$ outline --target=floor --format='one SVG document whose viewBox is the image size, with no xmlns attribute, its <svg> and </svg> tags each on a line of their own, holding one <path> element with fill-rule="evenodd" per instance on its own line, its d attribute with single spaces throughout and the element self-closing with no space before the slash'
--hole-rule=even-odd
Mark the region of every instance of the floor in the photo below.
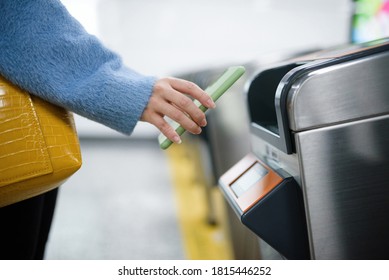
<svg viewBox="0 0 389 280">
<path fill-rule="evenodd" d="M 61 187 L 59 199 L 54 221 L 46 253 L 46 259 L 181 259 L 185 258 L 177 217 L 172 185 L 166 156 L 154 140 L 125 139 L 115 140 L 103 140 L 81 139 L 81 145 L 83 156 L 83 167 Z"/>
</svg>

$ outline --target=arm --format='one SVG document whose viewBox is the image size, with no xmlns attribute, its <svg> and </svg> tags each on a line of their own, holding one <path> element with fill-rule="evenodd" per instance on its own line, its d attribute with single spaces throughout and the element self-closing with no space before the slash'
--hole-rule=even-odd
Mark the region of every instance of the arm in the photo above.
<svg viewBox="0 0 389 280">
<path fill-rule="evenodd" d="M 166 89 L 161 91 L 161 82 L 155 78 L 142 75 L 124 66 L 119 56 L 103 46 L 97 38 L 88 34 L 83 28 L 67 11 L 59 1 L 37 0 L 32 1 L 24 0 L 1 0 L 0 5 L 0 73 L 11 81 L 32 93 L 40 97 L 114 129 L 125 134 L 131 134 L 135 125 L 140 118 L 153 124 L 161 129 L 161 121 L 159 117 L 170 112 L 148 104 L 151 96 L 164 96 Z M 188 114 L 200 124 L 205 116 L 194 116 L 193 112 Z M 191 90 L 186 93 L 198 95 L 203 93 Z M 174 137 L 174 132 L 164 129 L 170 134 L 170 138 Z M 176 89 L 171 84 L 169 88 Z M 176 112 L 177 117 L 183 117 Z M 192 127 L 191 132 L 197 132 Z M 169 102 L 165 97 L 164 102 Z"/>
</svg>

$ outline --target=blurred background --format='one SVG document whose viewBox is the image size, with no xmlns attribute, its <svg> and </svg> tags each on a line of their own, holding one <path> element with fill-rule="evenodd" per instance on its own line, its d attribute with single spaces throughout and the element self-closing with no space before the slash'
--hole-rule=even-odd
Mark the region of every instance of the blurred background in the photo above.
<svg viewBox="0 0 389 280">
<path fill-rule="evenodd" d="M 131 137 L 125 137 L 118 133 L 81 117 L 75 116 L 82 149 L 84 164 L 80 171 L 61 187 L 58 205 L 46 255 L 47 259 L 200 259 L 257 258 L 254 253 L 237 255 L 228 228 L 228 209 L 218 194 L 210 194 L 208 189 L 198 185 L 214 185 L 217 178 L 210 178 L 209 151 L 201 145 L 185 147 L 167 152 L 160 150 L 157 143 L 157 129 L 141 122 Z M 352 17 L 355 4 L 350 0 L 195 0 L 82 0 L 62 0 L 70 13 L 82 23 L 88 32 L 98 37 L 107 46 L 121 55 L 126 65 L 146 75 L 190 77 L 214 69 L 220 69 L 230 65 L 261 65 L 276 61 L 294 53 L 326 48 L 350 42 Z M 243 92 L 235 89 L 234 93 L 242 100 Z M 230 111 L 228 118 L 242 120 Z M 198 138 L 187 141 L 188 145 L 196 142 Z"/>
</svg>

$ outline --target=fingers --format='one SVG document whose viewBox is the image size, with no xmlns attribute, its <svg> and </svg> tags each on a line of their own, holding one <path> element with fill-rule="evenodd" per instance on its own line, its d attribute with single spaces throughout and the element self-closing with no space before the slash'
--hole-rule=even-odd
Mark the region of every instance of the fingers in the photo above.
<svg viewBox="0 0 389 280">
<path fill-rule="evenodd" d="M 187 95 L 189 95 L 195 99 L 196 99 L 207 108 L 214 108 L 215 104 L 209 96 L 200 88 L 195 84 L 191 82 L 180 79 L 174 78 L 166 78 L 165 80 L 169 85 L 172 89 L 161 91 L 163 97 L 167 101 L 175 106 L 190 117 L 190 118 L 200 126 L 204 127 L 207 123 L 205 118 L 205 114 L 199 109 Z M 179 118 L 172 116 L 172 119 L 176 120 L 177 122 L 181 123 L 182 118 Z M 183 124 L 184 128 L 186 126 Z M 188 130 L 192 132 L 189 128 Z"/>
<path fill-rule="evenodd" d="M 156 114 L 152 115 L 151 115 L 149 120 L 147 121 L 157 127 L 161 132 L 164 135 L 170 140 L 175 143 L 179 144 L 182 142 L 180 137 L 172 126 L 169 124 L 167 122 L 162 116 Z"/>
<path fill-rule="evenodd" d="M 190 128 L 191 124 L 192 126 L 194 121 L 198 126 L 204 127 L 207 124 L 204 112 L 201 111 L 190 98 L 178 92 L 166 95 L 166 99 L 172 106 L 167 107 L 165 111 L 167 116 L 168 116 L 177 122 L 183 125 L 183 127 L 191 132 L 196 133 L 195 128 Z M 187 121 L 190 120 L 190 122 Z"/>
<path fill-rule="evenodd" d="M 159 129 L 167 138 L 176 143 L 180 143 L 181 139 L 175 130 L 177 127 L 173 128 L 163 117 L 166 116 L 180 124 L 185 129 L 194 134 L 198 134 L 201 133 L 201 128 L 207 124 L 204 112 L 199 109 L 188 96 L 188 95 L 199 101 L 203 105 L 208 108 L 214 108 L 215 104 L 209 96 L 194 83 L 180 79 L 172 78 L 165 78 L 157 81 L 155 85 L 148 104 L 145 109 L 141 117 L 141 120 L 151 123 Z"/>
<path fill-rule="evenodd" d="M 196 99 L 207 108 L 215 108 L 216 106 L 215 104 L 209 95 L 205 93 L 202 89 L 195 84 L 189 81 L 184 80 L 176 78 L 169 78 L 171 84 L 174 89 L 178 91 L 191 96 L 195 99 Z"/>
<path fill-rule="evenodd" d="M 180 109 L 173 103 L 166 101 L 162 98 L 155 97 L 151 96 L 149 103 L 150 107 L 163 119 L 163 116 L 167 116 L 171 119 L 178 123 L 184 128 L 188 131 L 194 134 L 198 134 L 202 132 L 200 126 L 205 126 L 206 124 L 205 114 L 194 105 L 192 101 L 188 98 L 184 96 L 189 102 L 187 106 L 194 107 L 186 110 L 186 112 Z M 196 118 L 200 124 L 199 124 L 192 118 L 194 117 L 189 116 L 187 112 L 192 110 L 192 109 L 196 111 L 191 115 L 196 117 Z M 158 125 L 165 125 L 160 123 L 158 119 Z"/>
</svg>

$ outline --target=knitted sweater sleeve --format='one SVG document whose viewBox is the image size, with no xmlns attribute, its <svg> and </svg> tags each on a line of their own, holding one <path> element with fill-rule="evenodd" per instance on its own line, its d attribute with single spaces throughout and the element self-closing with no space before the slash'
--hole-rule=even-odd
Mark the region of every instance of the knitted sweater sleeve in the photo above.
<svg viewBox="0 0 389 280">
<path fill-rule="evenodd" d="M 58 0 L 0 0 L 0 74 L 26 90 L 48 101 L 66 108 L 76 113 L 103 124 L 125 134 L 131 134 L 149 100 L 156 78 L 142 75 L 124 66 L 119 56 L 103 46 L 97 38 L 87 33 L 79 23 L 72 17 Z"/>
</svg>

